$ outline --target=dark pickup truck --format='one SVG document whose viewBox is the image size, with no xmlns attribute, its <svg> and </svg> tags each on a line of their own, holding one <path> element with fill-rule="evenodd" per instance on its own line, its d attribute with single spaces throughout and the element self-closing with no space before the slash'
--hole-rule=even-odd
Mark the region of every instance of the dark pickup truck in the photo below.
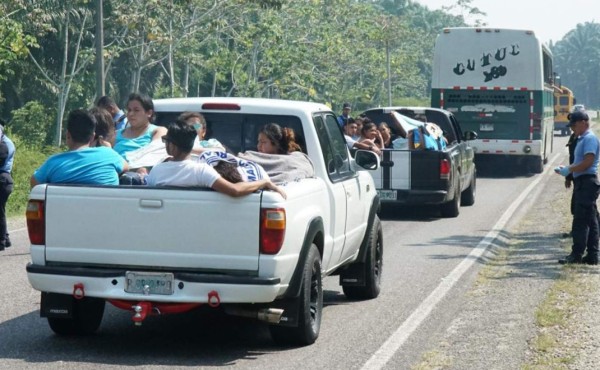
<svg viewBox="0 0 600 370">
<path fill-rule="evenodd" d="M 427 121 L 437 124 L 444 132 L 447 143 L 447 147 L 441 150 L 387 149 L 382 152 L 380 169 L 371 172 L 382 204 L 439 204 L 442 216 L 447 217 L 458 217 L 461 204 L 465 206 L 473 205 L 475 201 L 476 181 L 476 170 L 474 162 L 474 152 L 467 141 L 476 139 L 476 133 L 469 131 L 463 133 L 458 122 L 452 113 L 441 109 L 418 107 L 386 107 L 369 109 L 363 114 L 375 123 L 386 122 L 394 134 L 405 137 L 407 131 L 399 126 L 398 120 L 393 117 L 391 112 L 398 112 L 401 118 L 415 119 L 419 117 L 425 117 Z"/>
</svg>

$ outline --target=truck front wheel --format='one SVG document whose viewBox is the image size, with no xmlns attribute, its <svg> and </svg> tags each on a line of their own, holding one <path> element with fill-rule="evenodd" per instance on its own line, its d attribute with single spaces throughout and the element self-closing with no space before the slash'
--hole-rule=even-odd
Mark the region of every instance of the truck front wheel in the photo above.
<svg viewBox="0 0 600 370">
<path fill-rule="evenodd" d="M 100 326 L 105 307 L 105 300 L 96 298 L 85 297 L 79 300 L 73 299 L 73 312 L 71 318 L 65 318 L 47 317 L 50 328 L 57 334 L 66 336 L 71 335 L 85 335 L 94 333 Z"/>
<path fill-rule="evenodd" d="M 319 334 L 322 315 L 323 301 L 322 275 L 321 266 L 321 257 L 317 248 L 314 244 L 310 247 L 303 271 L 300 295 L 294 300 L 293 304 L 297 306 L 298 312 L 298 326 L 293 327 L 273 325 L 269 327 L 271 335 L 274 341 L 279 344 L 290 345 L 309 345 L 315 342 Z"/>
</svg>

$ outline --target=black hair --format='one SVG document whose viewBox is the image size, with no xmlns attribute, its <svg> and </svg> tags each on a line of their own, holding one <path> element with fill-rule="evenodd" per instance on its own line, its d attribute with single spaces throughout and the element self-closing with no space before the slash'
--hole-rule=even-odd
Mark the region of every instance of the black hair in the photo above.
<svg viewBox="0 0 600 370">
<path fill-rule="evenodd" d="M 179 119 L 173 123 L 168 126 L 167 136 L 167 140 L 175 145 L 180 151 L 187 153 L 191 152 L 197 134 L 195 129 L 184 121 Z"/>
<path fill-rule="evenodd" d="M 128 103 L 135 100 L 139 102 L 142 106 L 145 111 L 153 110 L 152 111 L 152 116 L 150 120 L 151 122 L 154 115 L 154 105 L 152 100 L 148 95 L 139 93 L 132 93 L 131 95 L 130 93 L 127 103 Z"/>
<path fill-rule="evenodd" d="M 105 108 L 105 109 L 109 107 L 115 107 L 117 106 L 114 100 L 110 97 L 105 95 L 99 98 L 96 104 L 97 107 Z"/>
<path fill-rule="evenodd" d="M 291 152 L 297 151 L 301 151 L 301 147 L 296 143 L 295 138 L 295 134 L 293 129 L 286 127 L 282 127 L 276 123 L 269 123 L 262 127 L 260 133 L 264 134 L 272 143 L 277 149 L 278 154 L 287 154 Z"/>
<path fill-rule="evenodd" d="M 220 174 L 222 178 L 232 183 L 242 182 L 243 180 L 238 170 L 238 165 L 230 162 L 223 161 L 219 161 L 213 168 Z"/>
<path fill-rule="evenodd" d="M 92 139 L 95 133 L 96 121 L 95 117 L 87 111 L 82 109 L 78 109 L 70 112 L 67 121 L 67 129 L 73 141 L 77 143 L 87 143 Z"/>
<path fill-rule="evenodd" d="M 95 137 L 97 140 L 100 136 L 105 140 L 109 141 L 112 143 L 114 138 L 115 132 L 115 127 L 114 123 L 110 114 L 106 109 L 99 107 L 94 107 L 90 109 L 90 113 L 96 118 L 96 122 Z"/>
</svg>

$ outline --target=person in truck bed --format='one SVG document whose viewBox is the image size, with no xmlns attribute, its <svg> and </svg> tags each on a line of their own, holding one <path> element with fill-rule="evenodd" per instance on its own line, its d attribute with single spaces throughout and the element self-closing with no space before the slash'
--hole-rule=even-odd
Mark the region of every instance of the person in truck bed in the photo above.
<svg viewBox="0 0 600 370">
<path fill-rule="evenodd" d="M 262 189 L 274 190 L 286 198 L 284 190 L 267 179 L 263 179 L 251 182 L 242 182 L 232 183 L 226 180 L 212 167 L 208 164 L 195 161 L 191 159 L 191 151 L 197 134 L 194 127 L 181 120 L 177 121 L 169 126 L 167 133 L 162 139 L 166 146 L 167 152 L 171 157 L 166 161 L 158 164 L 153 167 L 146 179 L 147 185 L 152 186 L 206 187 L 211 188 L 219 192 L 235 197 L 243 196 Z"/>
<path fill-rule="evenodd" d="M 30 184 L 32 188 L 37 184 L 46 183 L 95 184 L 100 185 L 119 185 L 119 174 L 128 170 L 128 163 L 111 148 L 103 146 L 95 147 L 89 147 L 95 136 L 96 118 L 85 110 L 74 110 L 68 115 L 67 124 L 66 143 L 69 149 L 67 152 L 56 154 L 47 159 L 45 163 L 35 171 L 30 180 Z"/>
<path fill-rule="evenodd" d="M 259 131 L 257 146 L 258 151 L 253 151 L 249 150 L 242 153 L 238 153 L 238 157 L 259 164 L 266 172 L 272 181 L 278 184 L 308 178 L 314 177 L 314 167 L 310 159 L 302 150 L 301 146 L 296 142 L 294 130 L 288 127 L 282 127 L 276 123 L 268 123 Z"/>
<path fill-rule="evenodd" d="M 225 151 L 225 147 L 215 138 L 209 138 L 208 133 L 208 128 L 207 123 L 202 113 L 186 111 L 179 115 L 178 119 L 182 120 L 193 126 L 197 133 L 197 136 L 194 142 L 192 153 L 199 154 L 206 150 L 221 151 Z"/>
</svg>

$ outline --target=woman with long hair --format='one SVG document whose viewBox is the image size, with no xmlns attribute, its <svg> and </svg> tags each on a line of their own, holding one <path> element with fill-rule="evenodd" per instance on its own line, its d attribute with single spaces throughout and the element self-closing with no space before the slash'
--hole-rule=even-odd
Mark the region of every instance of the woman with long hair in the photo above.
<svg viewBox="0 0 600 370">
<path fill-rule="evenodd" d="M 159 141 L 164 134 L 165 136 L 168 130 L 164 127 L 160 127 L 151 123 L 154 115 L 154 106 L 151 98 L 143 94 L 134 93 L 129 96 L 127 104 L 127 117 L 128 123 L 126 127 L 117 131 L 114 150 L 123 156 L 127 153 L 149 145 L 153 141 Z"/>
<path fill-rule="evenodd" d="M 297 151 L 302 152 L 301 148 L 296 141 L 293 129 L 286 127 L 282 127 L 275 123 L 269 123 L 264 126 L 259 133 L 258 138 L 258 145 L 257 143 L 258 152 L 270 154 L 289 154 Z"/>
</svg>

